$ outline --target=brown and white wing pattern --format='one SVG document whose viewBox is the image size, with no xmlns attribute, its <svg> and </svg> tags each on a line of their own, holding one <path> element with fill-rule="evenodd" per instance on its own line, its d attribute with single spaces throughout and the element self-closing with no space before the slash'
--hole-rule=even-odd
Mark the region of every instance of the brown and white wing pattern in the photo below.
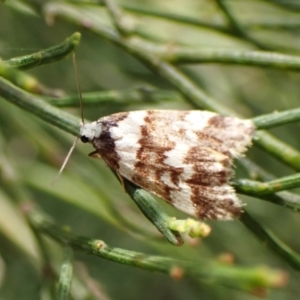
<svg viewBox="0 0 300 300">
<path fill-rule="evenodd" d="M 100 125 L 101 129 L 91 141 L 95 148 L 111 168 L 130 181 L 167 201 L 175 207 L 191 215 L 204 219 L 211 219 L 228 220 L 238 216 L 242 211 L 242 206 L 229 182 L 233 174 L 232 168 L 233 158 L 240 156 L 246 151 L 246 147 L 250 145 L 254 130 L 254 124 L 249 120 L 243 120 L 232 117 L 227 117 L 206 111 L 187 111 L 151 110 L 149 111 L 138 111 L 114 114 L 100 119 L 93 123 L 95 128 Z"/>
</svg>

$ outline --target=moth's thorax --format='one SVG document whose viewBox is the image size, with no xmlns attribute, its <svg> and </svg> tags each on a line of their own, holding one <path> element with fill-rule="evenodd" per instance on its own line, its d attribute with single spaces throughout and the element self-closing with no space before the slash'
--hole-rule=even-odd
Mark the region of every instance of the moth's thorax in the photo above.
<svg viewBox="0 0 300 300">
<path fill-rule="evenodd" d="M 83 137 L 87 138 L 89 142 L 93 142 L 91 141 L 95 138 L 99 138 L 102 132 L 102 124 L 97 122 L 98 121 L 95 121 L 91 123 L 86 123 L 81 126 L 80 131 L 80 135 L 81 139 Z"/>
</svg>

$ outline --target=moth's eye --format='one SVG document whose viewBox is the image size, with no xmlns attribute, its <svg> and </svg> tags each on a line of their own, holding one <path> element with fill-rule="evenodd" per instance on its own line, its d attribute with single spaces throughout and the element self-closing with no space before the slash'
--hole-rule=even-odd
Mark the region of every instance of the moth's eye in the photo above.
<svg viewBox="0 0 300 300">
<path fill-rule="evenodd" d="M 89 139 L 85 136 L 81 136 L 80 138 L 83 143 L 85 143 L 89 142 Z"/>
</svg>

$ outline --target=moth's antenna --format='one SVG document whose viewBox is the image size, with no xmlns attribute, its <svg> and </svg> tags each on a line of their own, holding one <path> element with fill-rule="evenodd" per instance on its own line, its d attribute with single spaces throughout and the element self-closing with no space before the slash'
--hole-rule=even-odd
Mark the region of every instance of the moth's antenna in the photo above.
<svg viewBox="0 0 300 300">
<path fill-rule="evenodd" d="M 83 107 L 83 102 L 82 98 L 80 85 L 79 76 L 76 60 L 75 52 L 73 52 L 73 57 L 72 55 L 74 69 L 78 93 L 79 94 L 79 98 L 81 114 L 82 125 L 84 124 Z M 52 186 L 55 183 L 63 171 L 76 145 L 79 138 L 79 135 L 73 143 L 66 157 L 65 158 L 63 163 L 57 175 L 51 184 Z"/>
<path fill-rule="evenodd" d="M 73 57 L 72 55 L 73 61 L 74 70 L 75 72 L 76 82 L 79 98 L 81 114 L 82 126 L 84 123 L 83 106 L 83 102 L 82 97 L 80 83 L 78 69 L 77 65 L 75 52 L 73 52 Z"/>
<path fill-rule="evenodd" d="M 54 185 L 57 180 L 63 171 L 72 153 L 75 148 L 76 145 L 79 138 L 78 136 L 75 141 L 73 143 L 67 155 L 64 160 L 62 165 L 58 173 L 55 178 L 52 182 L 51 185 Z"/>
</svg>

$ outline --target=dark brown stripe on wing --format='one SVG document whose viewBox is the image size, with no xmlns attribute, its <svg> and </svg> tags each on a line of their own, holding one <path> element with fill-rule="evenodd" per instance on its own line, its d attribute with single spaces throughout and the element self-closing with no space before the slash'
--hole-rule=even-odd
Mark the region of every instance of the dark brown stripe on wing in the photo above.
<svg viewBox="0 0 300 300">
<path fill-rule="evenodd" d="M 96 150 L 106 162 L 110 167 L 117 171 L 119 168 L 119 162 L 120 158 L 115 148 L 115 143 L 114 139 L 110 136 L 110 127 L 119 127 L 118 123 L 123 120 L 128 116 L 128 112 L 122 112 L 124 113 L 119 113 L 104 117 L 100 119 L 96 122 L 102 125 L 102 132 L 99 138 L 95 138 L 92 143 Z"/>
<path fill-rule="evenodd" d="M 164 183 L 161 178 L 165 173 L 169 174 L 170 179 L 175 186 L 177 186 L 181 179 L 179 177 L 184 172 L 183 168 L 175 168 L 168 165 L 164 162 L 167 157 L 166 154 L 176 146 L 175 142 L 171 141 L 168 136 L 163 133 L 161 129 L 171 125 L 163 121 L 168 111 L 148 111 L 147 115 L 144 119 L 145 123 L 141 128 L 141 137 L 138 143 L 141 146 L 137 152 L 137 160 L 135 166 L 134 165 L 135 175 L 131 178 L 135 183 L 155 193 L 167 201 L 171 203 L 170 193 L 173 189 Z M 155 191 L 153 191 L 153 186 L 155 186 Z"/>
<path fill-rule="evenodd" d="M 239 217 L 242 212 L 242 209 L 239 203 L 233 199 L 234 193 L 228 193 L 228 189 L 224 189 L 224 191 L 218 191 L 217 195 L 216 192 L 212 187 L 205 187 L 193 186 L 192 189 L 192 195 L 191 199 L 196 206 L 195 208 L 197 216 L 202 219 L 215 219 L 213 220 L 228 218 L 229 214 L 231 218 Z M 226 197 L 218 200 L 218 196 Z"/>
</svg>

